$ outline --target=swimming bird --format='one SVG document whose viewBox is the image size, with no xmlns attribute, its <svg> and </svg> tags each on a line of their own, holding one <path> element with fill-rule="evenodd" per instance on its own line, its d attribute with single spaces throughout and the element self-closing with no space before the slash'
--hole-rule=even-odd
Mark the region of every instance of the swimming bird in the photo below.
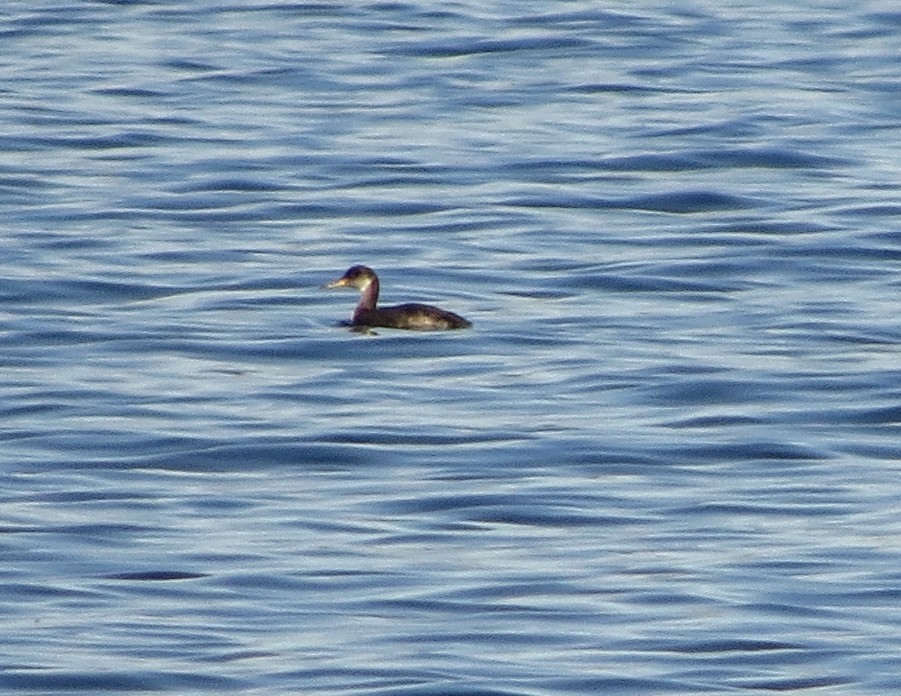
<svg viewBox="0 0 901 696">
<path fill-rule="evenodd" d="M 472 323 L 458 315 L 430 305 L 414 303 L 410 303 L 378 309 L 379 281 L 375 272 L 367 266 L 355 265 L 348 269 L 342 277 L 321 287 L 327 289 L 351 287 L 361 291 L 361 296 L 352 318 L 351 325 L 357 327 L 382 327 L 413 330 L 443 330 L 469 328 Z"/>
</svg>

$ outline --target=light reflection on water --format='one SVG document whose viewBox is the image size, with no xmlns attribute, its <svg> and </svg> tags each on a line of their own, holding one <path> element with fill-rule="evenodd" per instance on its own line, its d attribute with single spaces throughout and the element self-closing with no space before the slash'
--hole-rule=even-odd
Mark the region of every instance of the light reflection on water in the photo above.
<svg viewBox="0 0 901 696">
<path fill-rule="evenodd" d="M 589 4 L 535 5 L 511 11 L 409 5 L 164 8 L 150 5 L 65 8 L 10 6 L 0 169 L 3 427 L 5 646 L 0 683 L 7 691 L 236 691 L 409 694 L 693 693 L 729 690 L 887 693 L 897 688 L 898 578 L 898 343 L 897 143 L 888 16 L 879 4 L 805 16 L 774 6 L 768 23 L 738 7 L 599 11 Z M 319 292 L 319 285 L 359 261 L 380 271 L 385 302 L 435 302 L 474 320 L 473 330 L 450 334 L 352 333 L 338 324 L 349 317 L 355 298 Z"/>
</svg>

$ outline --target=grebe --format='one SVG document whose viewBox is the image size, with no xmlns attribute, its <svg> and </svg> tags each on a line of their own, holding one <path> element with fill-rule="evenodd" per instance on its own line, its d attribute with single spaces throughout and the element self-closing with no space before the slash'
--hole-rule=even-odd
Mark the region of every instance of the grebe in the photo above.
<svg viewBox="0 0 901 696">
<path fill-rule="evenodd" d="M 382 327 L 413 330 L 443 330 L 469 328 L 471 323 L 458 315 L 429 305 L 414 303 L 409 303 L 380 309 L 376 307 L 379 293 L 379 281 L 375 272 L 369 267 L 357 265 L 348 269 L 342 277 L 323 286 L 323 289 L 351 287 L 361 291 L 361 298 L 354 312 L 351 325 L 359 327 Z"/>
</svg>

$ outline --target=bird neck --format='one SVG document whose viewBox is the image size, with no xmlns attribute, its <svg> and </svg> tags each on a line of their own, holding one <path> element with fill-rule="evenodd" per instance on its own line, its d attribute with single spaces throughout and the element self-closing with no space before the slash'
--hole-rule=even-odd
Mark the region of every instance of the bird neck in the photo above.
<svg viewBox="0 0 901 696">
<path fill-rule="evenodd" d="M 375 310 L 379 293 L 379 282 L 377 278 L 372 278 L 368 284 L 362 289 L 361 296 L 358 305 L 358 310 L 363 310 L 370 311 Z"/>
</svg>

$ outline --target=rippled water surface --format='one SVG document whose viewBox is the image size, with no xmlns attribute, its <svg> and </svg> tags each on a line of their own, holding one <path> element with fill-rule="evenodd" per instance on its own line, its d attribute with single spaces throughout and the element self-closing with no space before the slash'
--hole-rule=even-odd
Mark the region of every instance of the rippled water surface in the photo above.
<svg viewBox="0 0 901 696">
<path fill-rule="evenodd" d="M 901 201 L 899 12 L 894 2 L 775 3 L 531 2 L 232 3 L 7 2 L 0 12 L 0 207 L 0 423 L 1 691 L 12 693 L 288 693 L 392 696 L 749 693 L 883 694 L 901 691 L 901 463 Z M 355 294 L 318 290 L 356 262 L 378 269 L 385 302 L 433 302 L 473 320 L 472 330 L 441 333 L 347 330 Z"/>
</svg>

